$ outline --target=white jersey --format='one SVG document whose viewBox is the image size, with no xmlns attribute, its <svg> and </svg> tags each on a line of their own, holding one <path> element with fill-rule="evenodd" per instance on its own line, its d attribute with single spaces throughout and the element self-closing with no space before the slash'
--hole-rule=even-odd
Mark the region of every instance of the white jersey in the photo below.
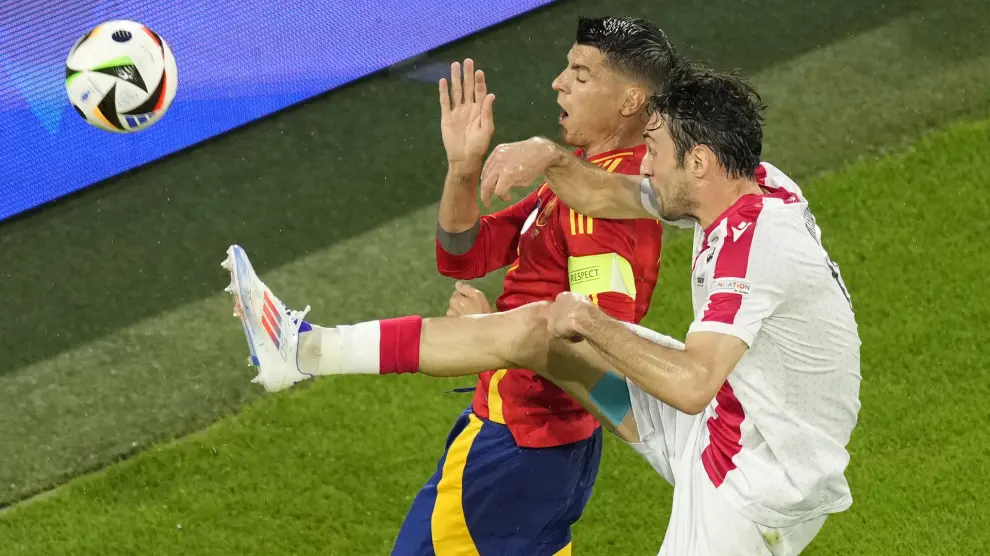
<svg viewBox="0 0 990 556">
<path fill-rule="evenodd" d="M 736 336 L 750 346 L 707 411 L 707 436 L 701 456 L 706 472 L 715 486 L 741 514 L 763 525 L 782 527 L 849 508 L 852 498 L 844 473 L 850 458 L 846 449 L 860 409 L 860 341 L 849 297 L 838 270 L 821 244 L 821 232 L 798 186 L 774 166 L 764 163 L 757 170 L 757 181 L 770 193 L 742 197 L 705 230 L 696 224 L 692 276 L 694 320 L 688 333 L 714 332 Z"/>
</svg>

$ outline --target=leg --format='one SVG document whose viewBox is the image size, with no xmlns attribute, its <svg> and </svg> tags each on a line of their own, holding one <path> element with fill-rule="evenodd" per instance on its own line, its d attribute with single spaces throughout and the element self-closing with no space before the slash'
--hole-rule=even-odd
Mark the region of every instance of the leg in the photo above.
<svg viewBox="0 0 990 556">
<path fill-rule="evenodd" d="M 702 556 L 798 556 L 814 537 L 825 521 L 825 516 L 785 528 L 770 528 L 759 525 L 740 514 L 729 502 L 724 493 L 714 486 L 703 465 L 702 454 L 707 442 L 706 425 L 711 413 L 707 411 L 695 416 L 683 415 L 682 437 L 685 441 L 680 454 L 671 461 L 675 480 L 671 516 L 659 556 L 677 556 L 683 554 Z"/>
<path fill-rule="evenodd" d="M 429 318 L 407 317 L 325 328 L 314 325 L 302 331 L 299 338 L 299 366 L 303 372 L 315 375 L 403 372 L 416 372 L 439 377 L 467 376 L 498 368 L 520 367 L 518 361 L 532 359 L 535 353 L 546 354 L 546 323 L 537 320 L 546 303 L 534 303 L 511 311 L 484 315 Z M 533 330 L 541 325 L 543 330 Z"/>
<path fill-rule="evenodd" d="M 326 328 L 312 326 L 302 320 L 306 312 L 290 311 L 257 276 L 242 249 L 232 245 L 222 266 L 231 272 L 231 284 L 227 289 L 235 298 L 235 316 L 240 316 L 251 353 L 251 361 L 260 369 L 257 379 L 268 391 L 277 391 L 317 375 L 340 374 L 383 374 L 419 371 L 434 376 L 464 376 L 500 368 L 528 368 L 554 382 L 578 401 L 606 426 L 628 441 L 639 441 L 624 379 L 586 343 L 550 342 L 546 319 L 549 302 L 534 303 L 506 312 L 487 315 L 426 319 L 407 317 Z M 680 344 L 647 329 L 630 325 L 634 332 L 652 340 Z"/>
<path fill-rule="evenodd" d="M 534 303 L 506 312 L 486 315 L 432 318 L 424 319 L 420 323 L 406 322 L 419 325 L 418 335 L 410 333 L 393 348 L 394 340 L 386 340 L 385 326 L 392 326 L 391 321 L 374 321 L 353 326 L 340 326 L 331 329 L 317 327 L 299 337 L 300 369 L 309 374 L 341 374 L 357 368 L 359 372 L 380 373 L 384 367 L 400 367 L 400 372 L 416 370 L 427 375 L 447 377 L 471 375 L 497 368 L 527 368 L 555 383 L 590 412 L 607 428 L 629 442 L 639 442 L 624 376 L 611 370 L 611 365 L 586 342 L 575 343 L 550 339 L 545 316 L 548 303 Z M 642 327 L 630 325 L 633 332 L 675 347 L 684 347 L 680 343 Z M 397 364 L 384 359 L 411 347 L 416 348 L 416 357 L 407 357 L 405 362 Z M 362 369 L 363 354 L 378 352 L 383 356 Z M 376 340 L 375 344 L 367 342 L 367 337 Z"/>
<path fill-rule="evenodd" d="M 657 419 L 657 426 L 652 428 L 648 422 L 645 428 L 639 424 L 643 419 L 641 408 L 654 405 L 665 407 L 664 411 L 672 415 L 677 413 L 641 391 L 631 384 L 586 342 L 574 343 L 555 339 L 548 342 L 546 360 L 536 357 L 531 358 L 531 369 L 558 385 L 598 419 L 609 430 L 636 448 L 655 429 L 662 429 Z M 681 342 L 640 326 L 626 323 L 631 332 L 652 341 L 674 349 L 684 349 Z"/>
<path fill-rule="evenodd" d="M 435 531 L 441 528 L 441 520 L 454 533 L 466 529 L 479 554 L 486 556 L 523 554 L 537 556 L 570 555 L 571 526 L 580 516 L 589 497 L 601 456 L 601 431 L 582 441 L 552 448 L 519 448 L 506 426 L 480 419 L 482 429 L 467 454 L 466 464 L 461 475 L 461 494 L 459 498 L 463 508 L 463 524 L 446 516 L 433 521 Z M 463 553 L 450 549 L 449 554 Z M 443 554 L 436 543 L 437 554 Z M 454 548 L 449 542 L 445 547 Z"/>
<path fill-rule="evenodd" d="M 601 431 L 588 439 L 569 445 L 552 448 L 526 449 L 517 446 L 506 426 L 476 417 L 469 409 L 462 415 L 449 436 L 446 450 L 436 472 L 417 495 L 400 530 L 392 552 L 393 556 L 423 556 L 437 554 L 479 554 L 483 555 L 522 554 L 538 556 L 569 555 L 571 540 L 570 526 L 578 519 L 589 497 L 601 456 Z"/>
<path fill-rule="evenodd" d="M 455 376 L 474 374 L 495 368 L 527 368 L 549 380 L 569 394 L 610 430 L 630 441 L 638 440 L 624 379 L 621 374 L 609 370 L 612 366 L 586 342 L 575 343 L 551 339 L 547 330 L 546 317 L 547 303 L 533 303 L 508 312 L 470 317 L 449 317 L 424 320 L 420 342 L 419 371 L 434 376 Z"/>
<path fill-rule="evenodd" d="M 249 362 L 260 369 L 255 380 L 269 391 L 281 391 L 296 383 L 318 375 L 339 374 L 381 374 L 420 371 L 437 376 L 456 376 L 474 374 L 490 369 L 509 367 L 510 353 L 517 348 L 524 349 L 527 342 L 524 328 L 528 311 L 500 313 L 479 318 L 457 317 L 424 320 L 418 317 L 383 320 L 329 328 L 315 327 L 303 321 L 309 308 L 303 311 L 290 311 L 259 278 L 243 249 L 236 245 L 229 248 L 227 257 L 220 265 L 230 273 L 231 284 L 224 290 L 234 296 L 234 316 L 240 319 L 250 352 Z"/>
<path fill-rule="evenodd" d="M 575 343 L 551 338 L 547 329 L 546 317 L 547 303 L 533 303 L 505 313 L 475 317 L 453 317 L 425 320 L 420 341 L 420 371 L 430 375 L 449 376 L 473 374 L 494 368 L 527 368 L 553 382 L 577 401 L 608 429 L 627 442 L 637 443 L 642 441 L 625 377 L 586 342 Z M 640 326 L 626 323 L 632 333 L 674 349 L 685 349 L 681 342 Z M 676 413 L 668 407 L 667 412 Z"/>
<path fill-rule="evenodd" d="M 318 327 L 300 337 L 300 367 L 303 372 L 314 374 L 338 374 L 361 368 L 360 372 L 379 373 L 384 368 L 397 366 L 407 372 L 415 370 L 428 375 L 447 377 L 471 375 L 498 368 L 527 368 L 553 382 L 570 395 L 591 413 L 608 429 L 628 442 L 640 442 L 625 379 L 586 342 L 573 343 L 561 340 L 551 340 L 546 323 L 547 303 L 534 303 L 506 312 L 486 315 L 430 318 L 415 323 L 418 327 L 417 334 L 410 333 L 394 347 L 395 340 L 385 340 L 384 326 L 393 321 L 374 321 L 353 326 L 340 326 L 331 329 Z M 416 355 L 399 364 L 379 358 L 363 369 L 359 362 L 350 365 L 347 361 L 362 358 L 361 354 L 380 352 L 385 359 L 409 347 L 415 347 Z M 683 349 L 683 344 L 653 331 L 634 325 L 628 325 L 632 332 L 670 347 Z M 373 338 L 377 343 L 367 343 L 366 338 Z"/>
<path fill-rule="evenodd" d="M 447 439 L 444 453 L 441 457 L 435 472 L 417 494 L 401 526 L 393 547 L 392 556 L 424 556 L 433 554 L 433 542 L 432 519 L 437 499 L 438 486 L 443 477 L 448 452 L 453 444 L 457 441 L 470 423 L 470 411 L 464 411 L 455 423 Z"/>
<path fill-rule="evenodd" d="M 420 341 L 420 352 L 419 371 L 432 376 L 463 376 L 501 368 L 525 368 L 545 357 L 548 336 L 542 315 L 549 303 L 534 303 L 510 311 L 483 315 L 431 318 L 424 319 Z"/>
</svg>

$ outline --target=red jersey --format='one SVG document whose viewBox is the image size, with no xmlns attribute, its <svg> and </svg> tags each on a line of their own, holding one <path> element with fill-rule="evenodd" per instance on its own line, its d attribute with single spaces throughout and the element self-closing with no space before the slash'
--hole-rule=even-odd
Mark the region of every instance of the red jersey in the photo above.
<svg viewBox="0 0 990 556">
<path fill-rule="evenodd" d="M 545 184 L 524 199 L 505 209 L 481 218 L 479 235 L 471 249 L 463 255 L 449 254 L 437 242 L 437 263 L 440 274 L 457 279 L 473 279 L 509 265 L 502 294 L 496 301 L 497 311 L 507 311 L 532 302 L 552 300 L 560 293 L 569 290 L 587 294 L 603 311 L 620 320 L 637 323 L 647 314 L 659 273 L 662 227 L 658 220 L 604 220 L 585 216 L 567 208 Z M 473 401 L 473 411 L 480 417 L 507 425 L 519 446 L 535 448 L 569 444 L 589 437 L 599 426 L 597 420 L 568 395 L 551 382 L 526 369 L 500 369 L 480 374 Z M 638 176 L 646 146 L 611 151 L 588 160 L 610 171 Z"/>
</svg>

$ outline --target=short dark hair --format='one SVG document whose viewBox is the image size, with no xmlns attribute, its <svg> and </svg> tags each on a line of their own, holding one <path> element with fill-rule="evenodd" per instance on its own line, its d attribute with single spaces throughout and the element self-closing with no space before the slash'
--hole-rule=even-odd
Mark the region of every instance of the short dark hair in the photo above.
<svg viewBox="0 0 990 556">
<path fill-rule="evenodd" d="M 679 168 L 688 150 L 700 144 L 709 146 L 730 177 L 754 177 L 756 169 L 761 162 L 764 112 L 766 108 L 760 96 L 753 86 L 737 75 L 720 73 L 696 62 L 680 64 L 648 102 L 646 114 L 651 119 L 659 115 L 658 125 L 666 125 L 675 145 Z"/>
<path fill-rule="evenodd" d="M 607 64 L 612 68 L 636 78 L 644 80 L 653 91 L 657 91 L 672 69 L 678 62 L 678 57 L 674 48 L 662 30 L 646 19 L 622 17 L 605 17 L 589 18 L 583 17 L 579 19 L 576 37 L 576 44 L 597 48 L 603 55 Z"/>
</svg>

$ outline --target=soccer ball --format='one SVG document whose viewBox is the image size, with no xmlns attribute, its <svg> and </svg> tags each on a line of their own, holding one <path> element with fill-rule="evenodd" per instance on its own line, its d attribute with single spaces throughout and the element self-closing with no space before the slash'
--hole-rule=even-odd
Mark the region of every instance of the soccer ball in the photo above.
<svg viewBox="0 0 990 556">
<path fill-rule="evenodd" d="M 105 22 L 81 37 L 69 52 L 66 63 L 66 89 L 70 102 L 79 114 L 91 125 L 111 132 L 128 133 L 146 129 L 160 119 L 168 109 L 176 93 L 177 71 L 175 60 L 169 47 L 163 39 L 152 30 L 137 22 L 122 20 Z"/>
</svg>

